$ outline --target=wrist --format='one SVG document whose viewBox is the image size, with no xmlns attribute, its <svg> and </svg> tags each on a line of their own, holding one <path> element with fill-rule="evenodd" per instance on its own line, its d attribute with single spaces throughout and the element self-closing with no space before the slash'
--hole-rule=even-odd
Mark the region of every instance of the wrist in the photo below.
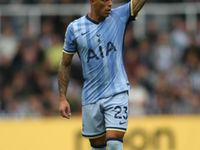
<svg viewBox="0 0 200 150">
<path fill-rule="evenodd" d="M 67 101 L 66 98 L 67 97 L 59 97 L 59 101 L 62 102 L 63 101 Z"/>
</svg>

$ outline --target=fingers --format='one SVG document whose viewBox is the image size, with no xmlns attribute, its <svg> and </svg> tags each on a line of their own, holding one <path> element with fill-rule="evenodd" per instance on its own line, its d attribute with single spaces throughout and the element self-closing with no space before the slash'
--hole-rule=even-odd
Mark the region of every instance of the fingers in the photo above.
<svg viewBox="0 0 200 150">
<path fill-rule="evenodd" d="M 68 110 L 67 108 L 67 114 L 65 113 L 67 118 L 70 119 L 71 113 L 70 107 Z"/>
<path fill-rule="evenodd" d="M 60 111 L 60 115 L 61 113 L 62 117 L 66 117 L 64 118 L 70 119 L 71 113 L 71 111 L 69 114 L 69 110 L 67 110 L 64 109 Z M 67 111 L 67 113 L 65 112 Z"/>
<path fill-rule="evenodd" d="M 70 106 L 68 105 L 61 105 L 59 109 L 60 113 L 62 116 L 63 117 L 68 118 L 66 119 L 70 119 L 71 113 Z"/>
<path fill-rule="evenodd" d="M 70 116 L 64 111 L 66 110 L 62 111 L 61 115 L 63 116 L 61 117 L 64 117 L 68 119 L 70 119 Z"/>
</svg>

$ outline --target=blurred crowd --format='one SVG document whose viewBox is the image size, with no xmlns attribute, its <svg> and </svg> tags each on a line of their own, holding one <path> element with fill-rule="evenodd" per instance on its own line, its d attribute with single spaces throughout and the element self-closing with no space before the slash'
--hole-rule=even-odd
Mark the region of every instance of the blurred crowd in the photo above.
<svg viewBox="0 0 200 150">
<path fill-rule="evenodd" d="M 130 83 L 132 88 L 129 92 L 130 98 L 130 114 L 133 116 L 140 116 L 160 114 L 200 114 L 200 18 L 197 23 L 197 31 L 187 31 L 184 17 L 180 16 L 176 16 L 171 19 L 167 30 L 162 30 L 156 21 L 147 21 L 146 26 L 146 36 L 139 39 L 134 37 L 134 22 L 128 26 L 124 42 L 124 63 Z M 59 105 L 58 95 L 57 74 L 59 64 L 62 58 L 62 52 L 65 30 L 69 23 L 80 16 L 56 16 L 42 17 L 41 32 L 39 36 L 34 36 L 32 28 L 26 24 L 20 28 L 17 27 L 17 22 L 15 17 L 6 17 L 1 17 L 2 32 L 0 38 L 0 116 L 14 116 L 18 117 L 35 116 L 52 116 L 59 115 L 58 109 Z M 67 98 L 71 105 L 72 114 L 81 114 L 81 94 L 83 82 L 81 66 L 77 53 L 75 54 L 72 62 L 71 77 L 69 85 Z M 39 1 L 36 0 L 22 0 L 14 1 L 10 0 L 10 2 L 31 3 L 35 3 Z M 67 2 L 64 0 L 42 0 L 41 2 Z M 8 1 L 0 0 L 0 4 Z"/>
<path fill-rule="evenodd" d="M 58 96 L 57 75 L 59 64 L 62 58 L 62 51 L 65 32 L 67 25 L 63 25 L 63 31 L 60 26 L 60 30 L 56 30 L 59 21 L 56 21 L 55 18 L 46 18 L 42 19 L 41 33 L 38 37 L 34 37 L 33 31 L 28 25 L 24 25 L 21 29 L 14 27 L 16 22 L 12 17 L 2 17 L 2 33 L 0 37 L 0 106 L 0 115 L 19 116 L 43 116 L 58 115 L 58 107 L 59 103 Z M 80 112 L 80 97 L 81 85 L 75 85 L 77 81 L 74 81 L 73 86 L 69 86 L 74 89 L 71 91 L 69 90 L 70 96 L 68 100 L 75 99 L 72 104 L 72 112 Z M 68 20 L 72 19 L 74 17 L 67 17 Z M 73 78 L 70 83 L 73 82 Z M 77 94 L 73 94 L 74 91 Z M 75 77 L 77 76 L 75 72 Z"/>
<path fill-rule="evenodd" d="M 0 4 L 12 4 L 10 3 L 15 4 L 59 4 L 74 3 L 79 3 L 90 2 L 87 0 L 0 0 Z M 148 0 L 148 2 L 165 3 L 170 3 L 185 2 L 199 2 L 199 0 Z M 119 2 L 124 3 L 122 2 L 127 2 L 130 0 L 114 0 L 114 2 Z"/>
<path fill-rule="evenodd" d="M 128 31 L 125 39 L 125 49 L 124 62 L 132 88 L 129 92 L 130 98 L 130 114 L 134 116 L 142 116 L 148 114 L 200 114 L 200 18 L 197 23 L 198 31 L 187 31 L 185 22 L 182 17 L 174 17 L 171 21 L 171 25 L 169 31 L 162 31 L 156 22 L 148 22 L 147 25 L 146 37 L 140 40 L 134 40 L 134 34 L 130 31 Z"/>
</svg>

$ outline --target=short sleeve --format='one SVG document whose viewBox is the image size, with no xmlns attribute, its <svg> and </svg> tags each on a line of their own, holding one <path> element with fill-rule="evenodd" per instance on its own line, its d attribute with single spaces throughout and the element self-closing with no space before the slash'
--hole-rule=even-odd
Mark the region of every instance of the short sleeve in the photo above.
<svg viewBox="0 0 200 150">
<path fill-rule="evenodd" d="M 130 11 L 132 18 L 133 16 L 135 21 L 138 17 L 138 14 L 133 14 L 133 8 L 134 10 L 133 5 L 133 0 L 131 0 L 130 5 L 130 9 L 131 7 Z"/>
<path fill-rule="evenodd" d="M 120 17 L 122 21 L 126 23 L 127 21 L 136 20 L 138 15 L 133 14 L 133 8 L 132 6 L 133 0 L 131 0 L 131 1 L 115 9 L 114 10 L 115 13 Z"/>
<path fill-rule="evenodd" d="M 67 29 L 65 34 L 65 38 L 64 42 L 63 51 L 68 54 L 72 54 L 76 53 L 76 43 L 74 34 L 73 30 L 74 32 L 73 28 L 73 24 L 71 23 L 70 23 Z"/>
</svg>

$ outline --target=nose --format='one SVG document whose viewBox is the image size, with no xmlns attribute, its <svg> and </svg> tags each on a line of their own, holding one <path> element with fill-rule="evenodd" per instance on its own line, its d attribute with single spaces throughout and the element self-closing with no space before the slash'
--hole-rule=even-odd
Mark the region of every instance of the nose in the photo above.
<svg viewBox="0 0 200 150">
<path fill-rule="evenodd" d="M 112 5 L 112 0 L 109 0 L 108 6 L 111 7 Z"/>
</svg>

